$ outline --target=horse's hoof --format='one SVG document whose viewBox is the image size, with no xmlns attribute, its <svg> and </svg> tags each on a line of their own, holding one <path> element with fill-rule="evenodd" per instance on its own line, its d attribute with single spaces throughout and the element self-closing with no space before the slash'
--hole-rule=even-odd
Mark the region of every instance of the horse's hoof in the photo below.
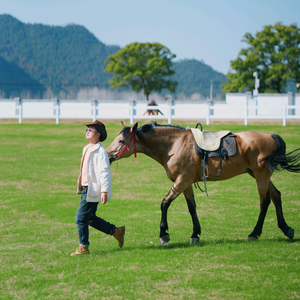
<svg viewBox="0 0 300 300">
<path fill-rule="evenodd" d="M 167 235 L 165 236 L 160 238 L 160 245 L 164 245 L 168 243 L 170 240 L 169 235 Z"/>
<path fill-rule="evenodd" d="M 190 244 L 198 243 L 200 240 L 200 238 L 198 237 L 196 238 L 190 238 Z"/>
<path fill-rule="evenodd" d="M 248 235 L 248 240 L 246 241 L 250 242 L 252 241 L 256 241 L 259 239 L 257 237 L 249 236 Z"/>
<path fill-rule="evenodd" d="M 294 235 L 294 229 L 291 228 L 290 227 L 286 236 L 290 239 L 293 239 Z"/>
</svg>

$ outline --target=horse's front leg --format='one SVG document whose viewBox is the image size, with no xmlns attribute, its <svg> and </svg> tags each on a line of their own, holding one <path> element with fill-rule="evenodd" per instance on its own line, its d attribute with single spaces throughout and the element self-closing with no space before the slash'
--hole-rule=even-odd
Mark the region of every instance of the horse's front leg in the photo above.
<svg viewBox="0 0 300 300">
<path fill-rule="evenodd" d="M 164 198 L 161 204 L 161 208 L 162 216 L 161 214 L 160 232 L 160 244 L 163 245 L 164 245 L 170 241 L 169 235 L 167 232 L 168 228 L 167 215 L 167 211 L 171 203 L 171 201 L 167 201 L 166 198 Z"/>
<path fill-rule="evenodd" d="M 181 177 L 175 181 L 172 187 L 166 196 L 163 200 L 161 204 L 161 208 L 162 216 L 161 214 L 160 233 L 160 245 L 164 245 L 170 241 L 169 235 L 167 232 L 168 229 L 167 214 L 168 209 L 174 199 L 176 199 L 178 195 L 179 195 L 192 183 L 188 182 L 184 182 L 183 178 Z"/>
<path fill-rule="evenodd" d="M 201 233 L 201 228 L 197 214 L 196 208 L 196 204 L 192 185 L 183 191 L 184 197 L 185 196 L 188 207 L 188 209 L 192 218 L 193 226 L 193 232 L 190 238 L 190 242 L 192 243 L 199 242 L 200 239 L 199 236 Z"/>
</svg>

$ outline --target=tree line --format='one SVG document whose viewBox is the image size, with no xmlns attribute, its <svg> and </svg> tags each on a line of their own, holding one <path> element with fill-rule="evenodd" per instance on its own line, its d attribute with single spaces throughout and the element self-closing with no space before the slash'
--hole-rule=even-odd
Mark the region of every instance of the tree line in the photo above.
<svg viewBox="0 0 300 300">
<path fill-rule="evenodd" d="M 132 43 L 122 49 L 117 46 L 108 46 L 102 43 L 92 34 L 82 26 L 75 25 L 59 26 L 49 26 L 38 24 L 25 24 L 8 15 L 0 15 L 0 89 L 9 88 L 17 90 L 16 86 L 33 86 L 40 92 L 49 88 L 55 93 L 62 90 L 78 90 L 83 87 L 117 88 L 123 90 L 143 91 L 147 100 L 152 92 L 157 92 L 163 95 L 170 94 L 176 99 L 176 94 L 183 93 L 189 96 L 197 92 L 208 98 L 210 91 L 210 83 L 214 81 L 214 95 L 223 93 L 253 91 L 255 82 L 252 74 L 257 73 L 260 80 L 259 92 L 283 92 L 288 78 L 295 78 L 296 82 L 300 82 L 300 31 L 296 24 L 286 26 L 280 23 L 266 26 L 254 36 L 248 32 L 244 36 L 243 41 L 248 44 L 247 48 L 241 50 L 237 59 L 231 61 L 231 70 L 226 77 L 203 63 L 196 60 L 186 60 L 174 62 L 176 55 L 163 45 L 158 43 Z"/>
<path fill-rule="evenodd" d="M 33 84 L 40 84 L 47 90 L 51 89 L 54 95 L 61 91 L 77 91 L 86 87 L 95 87 L 107 89 L 111 89 L 109 81 L 114 75 L 109 72 L 104 72 L 106 59 L 121 50 L 119 46 L 102 44 L 95 36 L 82 26 L 77 25 L 57 26 L 50 26 L 39 24 L 25 24 L 10 15 L 0 15 L 0 57 L 15 68 L 8 68 L 6 75 L 1 77 L 1 65 L 0 69 L 0 89 L 15 90 L 14 86 L 29 88 L 33 89 Z M 178 83 L 176 90 L 172 95 L 176 100 L 180 92 L 189 97 L 194 93 L 202 94 L 204 98 L 209 96 L 210 86 L 210 80 L 216 81 L 214 88 L 214 96 L 222 93 L 220 84 L 225 82 L 225 75 L 215 71 L 209 66 L 197 60 L 185 60 L 174 62 L 172 59 L 172 67 L 175 73 L 170 75 L 168 80 L 177 81 Z M 165 96 L 169 91 L 162 87 L 160 95 Z M 117 87 L 117 91 L 132 90 L 127 87 Z M 23 71 L 23 77 L 15 76 L 18 71 Z"/>
<path fill-rule="evenodd" d="M 242 41 L 246 43 L 248 47 L 241 50 L 238 55 L 237 59 L 231 61 L 231 65 L 232 71 L 228 73 L 226 77 L 227 81 L 222 86 L 224 93 L 231 92 L 253 91 L 255 83 L 252 75 L 256 72 L 260 81 L 258 89 L 260 93 L 283 93 L 288 79 L 293 77 L 296 83 L 300 83 L 300 30 L 295 23 L 288 26 L 286 26 L 279 22 L 274 25 L 266 25 L 261 32 L 257 32 L 254 36 L 248 32 L 244 36 Z"/>
</svg>

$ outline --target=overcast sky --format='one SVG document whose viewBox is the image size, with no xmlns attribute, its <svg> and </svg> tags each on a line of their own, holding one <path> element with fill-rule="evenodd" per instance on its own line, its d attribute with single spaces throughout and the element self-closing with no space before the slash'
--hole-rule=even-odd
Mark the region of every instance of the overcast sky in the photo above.
<svg viewBox="0 0 300 300">
<path fill-rule="evenodd" d="M 47 25 L 53 25 L 64 26 L 71 23 L 84 26 L 102 42 L 109 45 L 118 45 L 122 47 L 133 42 L 158 42 L 166 46 L 177 56 L 176 60 L 193 58 L 203 61 L 217 71 L 227 74 L 230 68 L 230 61 L 236 59 L 239 52 L 247 44 L 240 42 L 246 32 L 255 33 L 262 30 L 265 25 L 273 25 L 277 22 L 281 22 L 285 25 L 298 22 L 300 15 L 300 0 L 104 0 L 0 0 L 0 14 L 8 13 L 24 23 L 41 23 Z"/>
</svg>

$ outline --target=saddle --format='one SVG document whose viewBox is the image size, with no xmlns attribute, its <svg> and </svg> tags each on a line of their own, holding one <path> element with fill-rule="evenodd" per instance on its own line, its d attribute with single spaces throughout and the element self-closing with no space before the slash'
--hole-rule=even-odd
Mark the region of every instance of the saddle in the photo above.
<svg viewBox="0 0 300 300">
<path fill-rule="evenodd" d="M 195 128 L 191 128 L 194 138 L 195 141 L 200 148 L 207 151 L 214 151 L 218 149 L 220 147 L 221 139 L 226 136 L 231 132 L 229 131 L 222 131 L 215 133 L 213 133 L 205 131 Z"/>
<path fill-rule="evenodd" d="M 214 181 L 218 180 L 220 176 L 222 168 L 222 163 L 223 159 L 229 160 L 229 157 L 236 154 L 236 146 L 235 135 L 229 131 L 221 131 L 216 133 L 212 133 L 202 130 L 202 125 L 199 123 L 197 123 L 196 128 L 191 130 L 193 134 L 194 140 L 194 147 L 196 154 L 200 156 L 202 160 L 200 177 L 199 181 L 203 181 L 205 186 L 205 191 L 208 197 L 206 183 L 208 176 L 208 170 L 207 165 L 208 161 L 208 157 L 220 157 L 220 161 L 218 169 Z M 197 183 L 199 189 L 204 192 L 199 186 Z M 199 124 L 201 129 L 197 129 Z"/>
</svg>

